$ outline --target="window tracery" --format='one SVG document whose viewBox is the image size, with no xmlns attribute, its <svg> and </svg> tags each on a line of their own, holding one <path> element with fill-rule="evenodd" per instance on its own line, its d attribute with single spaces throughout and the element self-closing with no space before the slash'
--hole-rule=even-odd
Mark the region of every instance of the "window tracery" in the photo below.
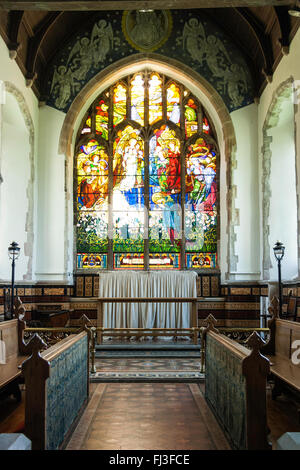
<svg viewBox="0 0 300 470">
<path fill-rule="evenodd" d="M 101 94 L 88 110 L 79 130 L 75 152 L 76 168 L 76 223 L 77 269 L 85 268 L 110 269 L 147 269 L 217 268 L 218 208 L 218 150 L 213 131 L 204 109 L 191 92 L 178 82 L 155 72 L 144 71 L 122 79 Z"/>
</svg>

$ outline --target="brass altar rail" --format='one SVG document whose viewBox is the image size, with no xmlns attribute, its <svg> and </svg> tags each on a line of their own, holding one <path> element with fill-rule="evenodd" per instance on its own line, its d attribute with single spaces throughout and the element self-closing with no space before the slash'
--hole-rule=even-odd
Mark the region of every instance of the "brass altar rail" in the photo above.
<svg viewBox="0 0 300 470">
<path fill-rule="evenodd" d="M 170 297 L 107 297 L 98 297 L 97 328 L 98 333 L 97 336 L 98 343 L 102 344 L 101 343 L 103 334 L 99 333 L 103 330 L 103 304 L 106 303 L 192 303 L 191 325 L 193 329 L 198 328 L 197 307 L 197 297 L 176 297 L 178 298 Z M 197 345 L 197 335 L 194 331 L 194 341 Z M 125 328 L 125 330 L 130 330 L 130 328 Z M 145 334 L 140 335 L 145 337 Z M 143 329 L 147 331 L 150 329 Z M 149 335 L 150 336 L 154 336 L 153 334 Z M 176 330 L 181 330 L 180 328 Z M 132 334 L 129 336 L 133 336 Z"/>
<path fill-rule="evenodd" d="M 170 297 L 137 297 L 139 298 L 131 297 L 98 297 L 97 300 L 107 303 L 117 303 L 121 302 L 126 303 L 143 303 L 147 302 L 151 303 L 164 302 L 170 303 L 175 302 L 188 303 L 197 302 L 197 297 L 176 297 L 178 298 Z"/>
<path fill-rule="evenodd" d="M 111 328 L 97 327 L 96 330 L 101 338 L 100 337 L 100 342 L 102 342 L 102 336 L 113 336 L 129 338 L 133 336 L 140 338 L 146 336 L 158 337 L 159 336 L 168 336 L 172 337 L 183 336 L 191 336 L 194 340 L 194 344 L 197 344 L 198 332 L 200 331 L 199 328 Z"/>
<path fill-rule="evenodd" d="M 26 327 L 24 330 L 24 332 L 36 332 L 34 333 L 43 332 L 58 332 L 73 333 L 80 329 L 80 327 L 76 326 L 72 327 Z"/>
<path fill-rule="evenodd" d="M 222 327 L 218 328 L 219 331 L 230 332 L 251 332 L 255 331 L 264 332 L 268 332 L 270 331 L 269 328 L 254 328 L 256 327 L 248 328 L 229 327 Z"/>
<path fill-rule="evenodd" d="M 90 327 L 86 326 L 87 330 L 90 330 L 90 338 L 91 374 L 96 372 L 95 362 L 96 342 L 96 335 L 117 337 L 116 336 L 124 338 L 133 336 L 137 337 L 150 336 L 154 337 L 163 336 L 177 337 L 178 336 L 189 336 L 193 338 L 194 344 L 197 344 L 198 334 L 200 332 L 201 341 L 200 345 L 201 361 L 201 373 L 204 373 L 205 369 L 205 335 L 206 327 L 196 328 L 195 327 L 189 328 L 118 328 Z M 28 332 L 37 333 L 39 332 L 48 334 L 55 333 L 61 333 L 70 334 L 81 331 L 80 327 L 75 326 L 73 327 L 60 327 L 44 328 L 40 327 L 34 328 L 25 328 L 24 333 Z M 217 329 L 218 332 L 222 334 L 231 333 L 241 333 L 250 334 L 255 331 L 259 332 L 268 333 L 270 328 L 238 328 L 222 327 Z M 63 338 L 55 338 L 56 341 Z"/>
</svg>

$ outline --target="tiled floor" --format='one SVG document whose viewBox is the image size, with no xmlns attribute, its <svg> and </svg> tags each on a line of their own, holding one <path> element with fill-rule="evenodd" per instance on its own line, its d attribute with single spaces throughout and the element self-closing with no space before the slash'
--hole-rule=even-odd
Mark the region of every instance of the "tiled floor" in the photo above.
<svg viewBox="0 0 300 470">
<path fill-rule="evenodd" d="M 111 371 L 149 371 L 200 371 L 201 364 L 200 363 L 200 359 L 162 358 L 159 359 L 155 358 L 128 358 L 124 359 L 120 358 L 100 359 L 97 358 L 95 362 L 96 370 L 104 372 Z"/>
<path fill-rule="evenodd" d="M 205 401 L 198 385 L 194 384 L 129 383 L 125 384 L 99 384 L 94 387 L 94 392 L 88 406 L 79 423 L 66 450 L 179 450 L 205 450 L 230 449 L 226 440 L 215 419 Z"/>
</svg>

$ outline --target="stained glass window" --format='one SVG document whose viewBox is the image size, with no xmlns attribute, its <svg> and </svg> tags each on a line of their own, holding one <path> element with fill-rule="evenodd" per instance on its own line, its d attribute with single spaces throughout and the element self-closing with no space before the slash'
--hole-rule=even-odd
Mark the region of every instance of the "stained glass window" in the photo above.
<svg viewBox="0 0 300 470">
<path fill-rule="evenodd" d="M 108 110 L 109 106 L 107 104 L 104 99 L 101 99 L 96 107 L 96 113 L 95 122 L 96 132 L 97 134 L 102 136 L 104 139 L 108 140 Z"/>
<path fill-rule="evenodd" d="M 183 85 L 157 73 L 145 71 L 127 77 L 103 92 L 90 107 L 78 132 L 78 143 L 76 149 L 76 221 L 77 269 L 206 269 L 218 267 L 217 251 L 218 231 L 218 150 L 212 127 L 205 111 L 194 96 Z"/>
<path fill-rule="evenodd" d="M 126 117 L 127 90 L 122 84 L 118 84 L 115 88 L 114 90 L 113 97 L 113 122 L 114 126 L 115 126 L 121 123 Z"/>
<path fill-rule="evenodd" d="M 172 83 L 167 89 L 167 118 L 172 122 L 178 125 L 180 125 L 180 114 L 181 116 L 180 107 L 180 91 L 179 86 L 174 83 Z"/>
<path fill-rule="evenodd" d="M 132 80 L 131 87 L 131 119 L 137 122 L 141 125 L 145 124 L 144 123 L 144 92 L 145 94 L 144 85 L 144 81 L 142 75 L 138 75 Z"/>
<path fill-rule="evenodd" d="M 188 99 L 187 103 L 185 105 L 185 109 L 184 113 L 185 117 L 185 128 L 186 136 L 187 138 L 198 132 L 198 127 L 197 110 L 198 112 L 197 106 L 194 100 L 192 99 Z"/>
<path fill-rule="evenodd" d="M 149 117 L 149 124 L 152 124 L 162 119 L 162 79 L 156 74 L 152 74 L 149 83 L 149 111 L 148 109 Z"/>
<path fill-rule="evenodd" d="M 86 134 L 91 132 L 91 117 L 88 117 L 85 124 L 82 129 L 81 132 L 81 134 Z"/>
</svg>

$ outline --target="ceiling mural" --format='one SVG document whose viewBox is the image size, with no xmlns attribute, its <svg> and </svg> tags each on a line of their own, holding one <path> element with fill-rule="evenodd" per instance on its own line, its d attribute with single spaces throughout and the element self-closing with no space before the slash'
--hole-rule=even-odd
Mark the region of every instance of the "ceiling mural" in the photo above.
<svg viewBox="0 0 300 470">
<path fill-rule="evenodd" d="M 47 104 L 66 112 L 77 94 L 90 79 L 115 61 L 143 52 L 155 52 L 161 55 L 175 59 L 190 67 L 205 78 L 217 91 L 218 91 L 230 112 L 253 102 L 253 88 L 251 75 L 243 56 L 227 37 L 199 10 L 174 10 L 170 11 L 158 10 L 156 11 L 126 11 L 102 12 L 96 13 L 93 22 L 83 26 L 56 56 L 49 69 L 45 93 L 47 97 Z"/>
<path fill-rule="evenodd" d="M 122 30 L 125 37 L 129 44 L 139 51 L 144 52 L 155 51 L 165 43 L 171 33 L 172 27 L 172 16 L 170 10 L 150 11 L 124 11 L 122 19 Z"/>
</svg>

